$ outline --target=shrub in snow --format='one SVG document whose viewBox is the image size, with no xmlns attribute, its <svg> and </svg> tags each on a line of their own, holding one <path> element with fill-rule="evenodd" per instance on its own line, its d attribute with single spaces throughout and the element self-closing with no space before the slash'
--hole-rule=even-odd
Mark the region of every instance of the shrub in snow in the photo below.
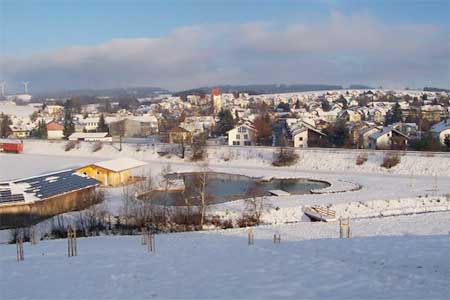
<svg viewBox="0 0 450 300">
<path fill-rule="evenodd" d="M 67 142 L 65 146 L 65 150 L 66 152 L 71 150 L 75 148 L 77 144 L 77 141 L 70 141 L 68 142 Z"/>
<path fill-rule="evenodd" d="M 359 154 L 356 159 L 356 165 L 363 165 L 368 159 L 368 155 L 366 154 Z"/>
<path fill-rule="evenodd" d="M 386 153 L 383 159 L 383 164 L 382 162 L 381 167 L 383 167 L 387 169 L 389 169 L 399 164 L 400 162 L 400 157 L 398 153 Z"/>
<path fill-rule="evenodd" d="M 243 214 L 237 221 L 237 225 L 242 228 L 245 227 L 254 226 L 258 225 L 258 221 L 254 215 Z"/>
<path fill-rule="evenodd" d="M 298 156 L 295 152 L 293 148 L 280 147 L 276 153 L 274 153 L 274 158 L 272 164 L 274 166 L 289 166 L 293 165 L 297 162 L 298 158 Z"/>
<path fill-rule="evenodd" d="M 92 148 L 92 152 L 96 152 L 102 149 L 102 144 L 101 142 L 98 142 L 94 143 L 94 144 Z"/>
</svg>

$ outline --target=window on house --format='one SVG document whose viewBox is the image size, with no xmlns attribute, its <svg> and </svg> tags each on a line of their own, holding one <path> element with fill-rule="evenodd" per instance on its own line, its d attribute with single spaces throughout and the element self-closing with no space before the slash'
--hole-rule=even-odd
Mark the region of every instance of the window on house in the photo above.
<svg viewBox="0 0 450 300">
<path fill-rule="evenodd" d="M 248 140 L 248 134 L 244 134 L 244 139 L 247 140 Z"/>
<path fill-rule="evenodd" d="M 237 134 L 236 137 L 236 139 L 240 139 L 240 134 Z"/>
<path fill-rule="evenodd" d="M 238 141 L 233 141 L 233 145 L 240 145 L 240 142 Z"/>
<path fill-rule="evenodd" d="M 244 141 L 244 145 L 247 146 L 251 146 L 251 141 Z"/>
<path fill-rule="evenodd" d="M 299 141 L 303 141 L 303 137 L 299 137 Z"/>
</svg>

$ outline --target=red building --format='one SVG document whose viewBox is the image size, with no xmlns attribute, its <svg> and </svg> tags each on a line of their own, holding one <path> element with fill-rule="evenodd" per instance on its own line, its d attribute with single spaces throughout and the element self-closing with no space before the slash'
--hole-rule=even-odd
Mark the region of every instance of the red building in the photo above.
<svg viewBox="0 0 450 300">
<path fill-rule="evenodd" d="M 221 95 L 221 93 L 220 89 L 216 88 L 213 88 L 211 93 L 213 96 L 217 96 Z"/>
<path fill-rule="evenodd" d="M 0 151 L 8 153 L 22 153 L 23 151 L 23 145 L 22 141 L 18 140 L 14 140 L 9 139 L 5 140 L 0 140 Z"/>
</svg>

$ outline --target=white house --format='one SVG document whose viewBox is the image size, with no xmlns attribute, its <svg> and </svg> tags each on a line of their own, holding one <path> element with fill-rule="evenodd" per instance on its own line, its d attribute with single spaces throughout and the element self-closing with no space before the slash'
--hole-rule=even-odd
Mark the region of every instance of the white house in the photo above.
<svg viewBox="0 0 450 300">
<path fill-rule="evenodd" d="M 97 130 L 99 121 L 101 119 L 98 117 L 87 117 L 89 118 L 81 119 L 79 121 L 82 126 L 83 126 L 84 130 L 89 131 L 93 131 Z"/>
<path fill-rule="evenodd" d="M 63 139 L 64 135 L 63 134 L 64 126 L 55 122 L 56 121 L 52 121 L 46 124 L 47 130 L 47 138 L 50 139 Z"/>
<path fill-rule="evenodd" d="M 241 124 L 232 129 L 228 131 L 228 145 L 245 146 L 251 146 L 256 144 L 256 137 L 257 131 L 254 127 L 249 124 Z"/>
<path fill-rule="evenodd" d="M 408 137 L 401 132 L 391 127 L 385 127 L 381 131 L 374 133 L 369 136 L 369 141 L 368 146 L 372 149 L 405 149 L 408 143 Z"/>
<path fill-rule="evenodd" d="M 368 144 L 369 148 L 374 149 L 389 149 L 391 146 L 392 128 L 388 127 L 386 127 L 382 130 L 374 133 L 369 136 L 369 142 Z"/>
<path fill-rule="evenodd" d="M 442 145 L 445 145 L 445 141 L 446 139 L 450 139 L 450 118 L 449 118 L 438 123 L 431 127 L 430 131 L 433 136 L 438 139 Z"/>
</svg>

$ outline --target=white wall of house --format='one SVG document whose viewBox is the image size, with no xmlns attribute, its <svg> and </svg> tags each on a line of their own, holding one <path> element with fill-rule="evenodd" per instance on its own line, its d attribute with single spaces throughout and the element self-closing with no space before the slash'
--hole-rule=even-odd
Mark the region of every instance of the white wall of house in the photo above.
<svg viewBox="0 0 450 300">
<path fill-rule="evenodd" d="M 63 139 L 63 130 L 48 130 L 47 134 L 47 138 L 50 139 Z"/>
<path fill-rule="evenodd" d="M 293 136 L 294 147 L 299 148 L 307 148 L 308 146 L 308 130 L 305 130 L 298 133 Z"/>
<path fill-rule="evenodd" d="M 90 117 L 92 118 L 88 118 L 80 120 L 80 123 L 85 127 L 83 128 L 87 131 L 93 131 L 97 130 L 98 126 L 99 119 L 98 117 L 94 118 Z"/>
<path fill-rule="evenodd" d="M 237 127 L 236 127 L 228 132 L 228 145 L 233 146 L 233 145 L 238 146 L 248 146 L 255 145 L 256 143 L 256 131 L 253 129 L 249 127 L 242 125 Z"/>
<path fill-rule="evenodd" d="M 391 142 L 392 132 L 387 132 L 389 133 L 384 134 L 375 139 L 369 138 L 369 148 L 373 149 L 380 148 L 378 149 L 383 149 L 383 148 L 387 149 L 391 146 Z"/>
</svg>

